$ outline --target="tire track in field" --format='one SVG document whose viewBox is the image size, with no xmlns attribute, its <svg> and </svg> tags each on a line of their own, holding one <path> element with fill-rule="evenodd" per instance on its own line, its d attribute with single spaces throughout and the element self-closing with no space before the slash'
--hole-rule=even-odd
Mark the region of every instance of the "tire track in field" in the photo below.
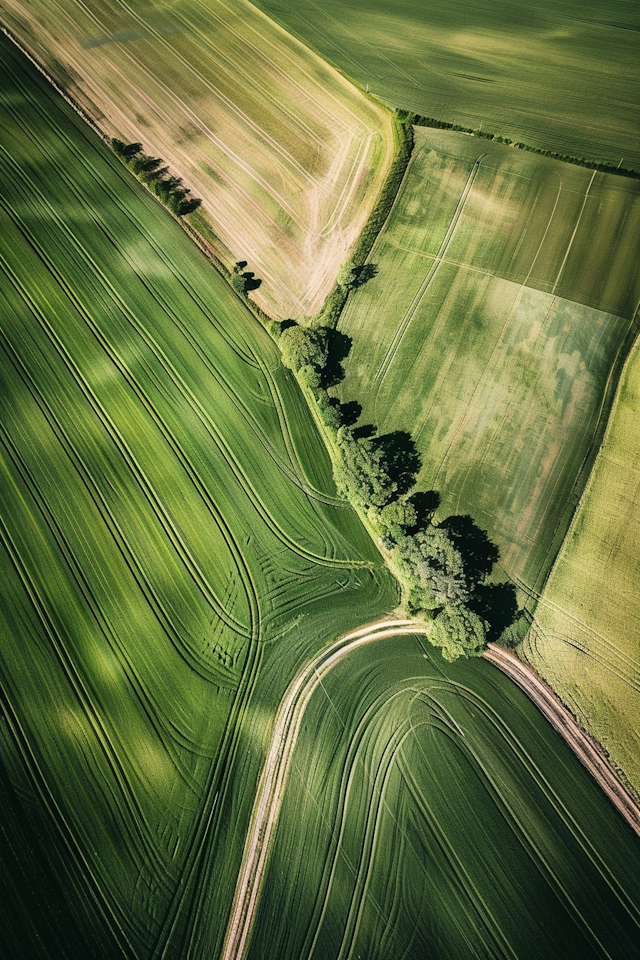
<svg viewBox="0 0 640 960">
<path fill-rule="evenodd" d="M 506 724 L 496 709 L 475 691 L 458 682 L 445 679 L 442 684 L 442 690 L 454 694 L 480 711 L 484 717 L 526 771 L 590 862 L 634 923 L 640 928 L 640 910 L 613 875 L 566 804 L 558 795 L 549 781 L 518 736 Z M 504 794 L 501 783 L 486 766 L 482 758 L 471 744 L 468 737 L 460 731 L 455 730 L 456 737 L 460 739 L 457 746 L 464 748 L 495 794 L 503 803 L 504 811 L 513 821 L 515 833 L 524 833 L 532 850 L 537 852 L 537 848 L 525 825 L 520 821 L 513 820 L 508 793 Z M 553 867 L 540 856 L 541 862 L 552 877 L 561 896 L 565 896 L 563 886 L 556 876 Z M 573 902 L 569 902 L 591 935 L 593 935 L 586 918 L 582 915 Z"/>
<path fill-rule="evenodd" d="M 132 576 L 157 619 L 161 628 L 178 654 L 190 668 L 201 674 L 200 659 L 193 659 L 190 646 L 184 642 L 183 631 L 177 628 L 166 606 L 158 594 L 131 546 L 92 473 L 87 467 L 67 433 L 64 427 L 38 388 L 10 341 L 5 340 L 5 349 L 19 375 L 41 411 L 50 428 L 78 473 L 106 527 L 110 532 Z"/>
<path fill-rule="evenodd" d="M 166 112 L 156 97 L 152 101 L 155 114 L 161 114 L 167 127 L 171 126 L 172 116 L 186 117 L 200 132 L 212 144 L 270 196 L 274 198 L 300 230 L 304 233 L 305 225 L 304 220 L 293 208 L 284 195 L 280 193 L 245 159 L 233 150 L 230 145 L 216 135 L 209 125 L 167 84 L 159 76 L 148 68 L 123 45 L 122 54 L 148 81 L 147 89 L 155 87 L 161 91 L 166 99 L 174 108 L 173 115 Z M 188 72 L 201 79 L 201 75 L 164 39 L 157 35 L 160 40 Z M 130 12 L 132 18 L 139 21 L 149 33 L 154 34 L 154 30 L 124 3 L 119 3 Z M 205 82 L 215 97 L 223 102 L 227 100 L 219 89 Z M 234 185 L 244 196 L 247 203 L 254 204 L 255 200 L 234 180 Z M 228 100 L 227 106 L 246 123 L 250 124 L 249 118 L 244 118 L 238 109 Z M 282 147 L 274 143 L 274 150 L 278 156 L 282 157 L 286 155 Z M 80 4 L 104 33 L 108 33 L 102 24 Z M 265 132 L 260 130 L 259 139 L 267 139 Z M 112 64 L 111 69 L 119 73 L 117 66 Z M 114 113 L 118 108 L 114 102 Z M 121 74 L 124 80 L 127 75 Z"/>
<path fill-rule="evenodd" d="M 160 302 L 164 310 L 206 366 L 208 370 L 231 398 L 269 455 L 287 478 L 312 498 L 328 504 L 345 508 L 345 500 L 322 493 L 305 479 L 305 472 L 295 451 L 279 391 L 271 372 L 260 356 L 255 354 L 250 345 L 246 344 L 251 356 L 237 352 L 236 343 L 225 336 L 225 331 L 210 314 L 206 305 L 192 288 L 186 285 L 181 275 L 176 273 L 172 263 L 154 237 L 145 230 L 139 221 L 134 221 L 127 208 L 117 195 L 110 195 L 111 202 L 115 203 L 135 228 L 147 241 L 203 315 L 209 319 L 230 346 L 245 362 L 260 369 L 268 382 L 281 424 L 284 442 L 295 470 L 290 470 L 260 426 L 256 418 L 229 381 L 216 366 L 180 317 L 154 287 L 146 286 L 151 295 Z M 92 218 L 101 231 L 111 238 L 114 248 L 130 262 L 107 223 L 97 218 L 94 212 L 90 211 Z M 58 167 L 59 173 L 80 202 L 84 203 L 84 197 L 73 180 L 66 175 L 66 169 Z M 80 162 L 85 163 L 85 157 L 77 152 L 74 144 L 68 143 Z M 29 136 L 31 132 L 23 125 L 24 133 Z M 16 167 L 24 177 L 22 169 L 16 163 Z M 132 264 L 134 272 L 140 273 Z"/>
<path fill-rule="evenodd" d="M 498 926 L 485 901 L 440 822 L 434 813 L 423 791 L 418 784 L 402 751 L 400 751 L 398 763 L 402 776 L 411 797 L 424 822 L 430 826 L 433 837 L 443 858 L 451 871 L 459 904 L 471 906 L 471 911 L 467 908 L 466 915 L 468 922 L 472 925 L 488 956 L 495 958 L 518 958 L 501 927 Z M 483 936 L 483 932 L 491 937 L 492 945 L 487 944 Z M 484 932 L 478 925 L 478 920 L 485 928 Z M 458 925 L 452 914 L 452 920 Z M 481 911 L 477 904 L 483 906 Z"/>
<path fill-rule="evenodd" d="M 81 263 L 89 263 L 113 302 L 117 303 L 124 319 L 136 332 L 155 357 L 169 380 L 173 382 L 177 390 L 196 415 L 219 450 L 252 505 L 269 530 L 286 547 L 301 558 L 309 562 L 331 567 L 370 567 L 370 562 L 347 559 L 328 558 L 308 550 L 294 540 L 271 514 L 224 436 L 160 345 L 133 313 L 98 265 L 49 205 L 43 196 L 42 202 L 59 228 L 62 235 L 67 237 L 72 247 L 78 251 Z M 127 369 L 116 350 L 92 318 L 90 310 L 60 275 L 54 264 L 25 225 L 21 224 L 20 228 L 34 248 L 39 252 L 81 315 L 89 320 L 93 332 L 154 420 L 169 439 L 170 432 L 161 419 L 157 411 L 138 382 Z"/>
<path fill-rule="evenodd" d="M 17 576 L 65 677 L 96 738 L 100 753 L 119 791 L 113 794 L 123 831 L 127 834 L 132 847 L 141 863 L 154 857 L 153 831 L 131 785 L 116 745 L 113 741 L 96 703 L 78 670 L 56 623 L 56 618 L 45 602 L 2 516 L 0 516 L 0 543 L 3 547 Z M 41 774 L 44 783 L 46 778 Z"/>
<path fill-rule="evenodd" d="M 128 652 L 127 647 L 102 608 L 91 583 L 72 545 L 16 445 L 0 423 L 0 445 L 4 446 L 9 460 L 39 509 L 46 524 L 102 636 L 121 664 L 128 681 L 145 715 L 159 740 L 170 754 L 184 784 L 193 792 L 196 786 L 188 769 L 184 767 L 181 750 L 186 749 L 203 757 L 209 757 L 208 753 L 197 746 L 167 715 L 162 701 L 152 695 L 147 685 L 140 677 Z M 205 678 L 217 686 L 225 686 L 235 691 L 238 680 L 237 676 L 220 676 L 207 664 L 203 664 L 204 668 L 209 667 L 209 675 Z M 176 742 L 180 750 L 173 747 Z"/>
<path fill-rule="evenodd" d="M 86 153 L 80 150 L 77 143 L 70 139 L 62 128 L 53 124 L 49 115 L 45 113 L 41 105 L 31 99 L 20 78 L 10 71 L 15 84 L 29 101 L 30 107 L 36 112 L 55 137 L 63 142 L 68 150 L 100 186 L 110 204 L 116 206 L 134 229 L 144 237 L 187 298 L 193 302 L 235 354 L 249 366 L 258 367 L 254 351 L 248 342 L 244 341 L 245 353 L 240 347 L 239 342 L 230 335 L 228 326 L 220 322 L 193 286 L 187 285 L 181 272 L 177 271 L 173 262 L 153 235 L 146 229 L 141 221 L 134 218 L 128 206 L 113 189 L 113 185 L 105 181 L 101 163 L 97 166 L 91 162 L 91 144 L 87 140 L 88 148 Z M 40 138 L 34 138 L 34 133 L 18 112 L 9 105 L 4 105 L 7 111 L 29 140 L 35 144 L 55 168 L 57 173 L 82 204 L 86 213 L 92 218 L 101 231 L 106 232 L 107 226 L 97 215 L 95 210 L 89 207 L 75 180 L 67 174 L 67 170 L 48 149 L 46 143 Z M 129 192 L 136 194 L 139 184 L 134 175 L 118 162 L 117 170 L 121 167 L 121 183 Z M 28 175 L 14 158 L 6 154 L 24 179 L 39 193 Z M 150 197 L 171 217 L 171 213 L 151 194 L 145 190 L 145 198 Z M 121 244 L 117 243 L 116 249 L 120 250 Z"/>
<path fill-rule="evenodd" d="M 473 186 L 482 161 L 488 154 L 482 154 L 476 159 L 470 172 L 449 225 L 431 265 L 409 305 L 396 331 L 381 363 L 373 379 L 379 383 L 375 395 L 379 394 L 382 384 L 395 357 L 411 321 L 429 286 L 445 257 Z"/>
<path fill-rule="evenodd" d="M 67 851 L 71 859 L 85 879 L 85 888 L 121 950 L 123 957 L 135 955 L 135 949 L 124 928 L 129 919 L 126 913 L 115 904 L 111 903 L 100 882 L 76 839 L 74 831 L 67 821 L 62 810 L 47 783 L 37 758 L 31 746 L 17 714 L 0 679 L 0 704 L 3 720 L 12 742 L 22 761 L 22 766 L 35 794 L 39 799 L 46 812 L 49 823 Z"/>
<path fill-rule="evenodd" d="M 116 425 L 88 383 L 81 371 L 45 316 L 1 254 L 0 263 L 4 266 L 5 272 L 39 324 L 42 331 L 60 358 L 88 405 L 104 428 L 129 471 L 136 481 L 171 545 L 205 600 L 217 616 L 231 629 L 245 637 L 249 635 L 250 628 L 242 623 L 229 611 L 225 609 L 190 550 L 189 546 L 167 508 Z M 59 276 L 57 280 L 71 299 L 71 292 Z"/>
</svg>

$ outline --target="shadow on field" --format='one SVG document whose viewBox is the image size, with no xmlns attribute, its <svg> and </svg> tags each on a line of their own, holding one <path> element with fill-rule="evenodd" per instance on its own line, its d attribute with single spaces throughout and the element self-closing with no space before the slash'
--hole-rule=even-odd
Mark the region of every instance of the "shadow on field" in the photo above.
<svg viewBox="0 0 640 960">
<path fill-rule="evenodd" d="M 439 526 L 447 531 L 451 540 L 459 551 L 462 557 L 467 578 L 472 582 L 477 583 L 490 573 L 493 566 L 499 559 L 499 549 L 490 539 L 486 531 L 479 527 L 469 514 L 449 516 Z"/>
<path fill-rule="evenodd" d="M 337 385 L 343 380 L 345 375 L 342 363 L 350 352 L 352 344 L 352 338 L 339 330 L 331 329 L 328 333 L 328 356 L 323 372 L 322 387 L 326 389 Z M 358 403 L 359 411 L 353 422 L 357 420 L 361 412 L 361 407 Z M 343 423 L 347 422 L 343 418 Z"/>
<path fill-rule="evenodd" d="M 489 628 L 487 632 L 487 640 L 492 641 L 498 640 L 503 632 L 514 623 L 518 614 L 518 609 L 515 586 L 510 583 L 500 583 L 496 584 L 478 584 L 468 605 L 472 610 L 489 623 Z"/>
<path fill-rule="evenodd" d="M 406 494 L 416 482 L 416 478 L 421 466 L 421 458 L 414 440 L 408 432 L 398 430 L 378 437 L 374 442 L 376 447 L 383 451 L 386 470 L 389 476 L 397 485 L 397 491 L 400 496 Z"/>
<path fill-rule="evenodd" d="M 428 491 L 419 491 L 412 494 L 408 499 L 416 511 L 416 521 L 412 528 L 410 528 L 409 533 L 414 534 L 418 532 L 423 531 L 431 524 L 434 515 L 441 502 L 440 494 L 434 490 Z"/>
</svg>

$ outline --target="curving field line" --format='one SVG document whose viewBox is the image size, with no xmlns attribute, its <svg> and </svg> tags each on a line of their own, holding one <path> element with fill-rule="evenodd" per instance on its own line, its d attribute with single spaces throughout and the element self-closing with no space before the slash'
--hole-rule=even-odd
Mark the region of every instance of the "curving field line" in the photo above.
<svg viewBox="0 0 640 960">
<path fill-rule="evenodd" d="M 522 689 L 565 740 L 579 759 L 592 775 L 633 830 L 640 836 L 640 809 L 621 783 L 601 751 L 597 749 L 592 741 L 578 726 L 569 711 L 556 697 L 551 690 L 532 669 L 509 651 L 491 643 L 483 656 L 508 676 Z"/>
<path fill-rule="evenodd" d="M 270 745 L 259 782 L 244 850 L 221 960 L 241 960 L 247 944 L 262 879 L 266 865 L 269 846 L 278 817 L 289 767 L 307 704 L 325 675 L 343 656 L 374 640 L 410 634 L 427 634 L 428 625 L 414 620 L 389 620 L 375 622 L 345 635 L 316 657 L 292 681 L 280 705 L 275 719 Z M 640 810 L 618 779 L 606 760 L 577 725 L 569 712 L 540 678 L 511 652 L 490 643 L 484 654 L 485 659 L 503 672 L 521 688 L 560 734 L 599 784 L 634 831 L 640 835 Z"/>
<path fill-rule="evenodd" d="M 260 885 L 266 864 L 269 843 L 278 817 L 288 770 L 306 707 L 312 695 L 321 682 L 324 675 L 346 654 L 373 640 L 412 633 L 424 634 L 429 630 L 425 624 L 410 620 L 383 620 L 366 626 L 344 636 L 314 658 L 292 681 L 280 705 L 275 719 L 270 745 L 258 786 L 223 950 L 220 960 L 238 960 L 244 953 L 254 914 Z"/>
</svg>

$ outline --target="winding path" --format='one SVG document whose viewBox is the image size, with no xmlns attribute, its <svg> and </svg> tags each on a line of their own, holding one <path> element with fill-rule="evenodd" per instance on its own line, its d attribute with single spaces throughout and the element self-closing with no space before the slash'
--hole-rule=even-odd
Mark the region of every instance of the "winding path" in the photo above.
<svg viewBox="0 0 640 960">
<path fill-rule="evenodd" d="M 332 666 L 345 655 L 367 643 L 395 635 L 424 634 L 429 631 L 427 626 L 414 620 L 382 620 L 365 626 L 342 637 L 312 660 L 292 681 L 281 703 L 276 716 L 271 741 L 261 775 L 255 800 L 221 960 L 239 960 L 243 955 L 254 913 L 271 837 L 280 810 L 285 780 L 306 707 L 313 693 Z"/>
<path fill-rule="evenodd" d="M 414 620 L 387 619 L 375 622 L 343 636 L 304 667 L 291 683 L 281 703 L 276 716 L 271 740 L 256 794 L 221 960 L 239 960 L 243 957 L 255 911 L 259 891 L 266 864 L 270 840 L 279 815 L 287 774 L 307 704 L 324 677 L 337 661 L 357 648 L 378 639 L 409 634 L 425 635 L 429 628 L 425 623 Z M 603 754 L 597 750 L 584 732 L 580 730 L 570 713 L 532 669 L 522 662 L 512 652 L 490 643 L 483 656 L 518 684 L 564 739 L 607 794 L 634 831 L 640 836 L 640 809 L 619 781 Z"/>
</svg>

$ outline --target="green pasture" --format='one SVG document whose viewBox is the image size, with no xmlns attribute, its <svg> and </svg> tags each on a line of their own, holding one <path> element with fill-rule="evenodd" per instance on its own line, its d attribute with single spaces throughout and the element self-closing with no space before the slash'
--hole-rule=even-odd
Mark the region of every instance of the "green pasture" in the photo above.
<svg viewBox="0 0 640 960">
<path fill-rule="evenodd" d="M 637 953 L 640 919 L 640 843 L 564 742 L 520 690 L 486 661 L 444 663 L 424 640 L 406 637 L 377 641 L 349 654 L 326 675 L 309 702 L 292 760 L 248 954 L 250 959 L 311 960 L 414 958 L 483 958 L 624 960 Z"/>
<path fill-rule="evenodd" d="M 635 788 L 640 792 L 640 594 L 640 556 L 637 545 L 640 528 L 640 346 L 638 342 L 627 362 L 605 436 L 585 493 L 537 608 L 534 624 L 522 647 L 522 654 L 560 695 L 584 727 L 602 743 L 615 765 L 622 769 Z"/>
<path fill-rule="evenodd" d="M 382 434 L 401 429 L 411 433 L 422 457 L 418 488 L 438 490 L 442 498 L 440 514 L 470 513 L 500 547 L 502 572 L 535 597 L 555 556 L 586 478 L 635 323 L 633 318 L 640 295 L 640 184 L 453 133 L 418 129 L 414 154 L 395 206 L 370 255 L 378 274 L 350 296 L 339 326 L 353 341 L 339 398 L 362 403 L 361 424 L 373 423 Z"/>
<path fill-rule="evenodd" d="M 442 0 L 427 3 L 415 0 L 371 4 L 363 0 L 301 0 L 294 4 L 276 0 L 257 0 L 257 5 L 367 89 L 393 106 L 484 131 L 568 155 L 593 158 L 640 169 L 640 115 L 637 91 L 640 81 L 640 13 L 636 4 L 617 0 L 604 4 L 598 0 L 546 0 L 534 3 L 504 2 L 496 5 L 474 0 L 455 4 Z"/>
<path fill-rule="evenodd" d="M 7 39 L 0 35 L 0 156 L 3 172 L 0 188 L 0 603 L 3 803 L 3 937 L 10 957 L 212 957 L 220 948 L 272 711 L 300 663 L 337 634 L 396 606 L 396 587 L 353 511 L 336 497 L 328 457 L 303 398 L 265 331 L 181 230 Z M 261 692 L 261 667 L 278 659 L 280 670 Z"/>
</svg>

